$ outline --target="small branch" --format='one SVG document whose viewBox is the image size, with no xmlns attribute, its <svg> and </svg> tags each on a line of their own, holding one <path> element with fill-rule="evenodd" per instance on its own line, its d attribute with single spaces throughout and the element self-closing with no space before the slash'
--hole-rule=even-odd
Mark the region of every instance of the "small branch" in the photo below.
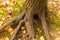
<svg viewBox="0 0 60 40">
<path fill-rule="evenodd" d="M 23 23 L 25 19 L 24 19 L 20 21 L 17 27 L 13 32 L 12 36 L 11 34 L 11 39 L 9 40 L 15 40 L 13 39 L 17 36 L 16 35 L 20 28 L 22 23 Z"/>
</svg>

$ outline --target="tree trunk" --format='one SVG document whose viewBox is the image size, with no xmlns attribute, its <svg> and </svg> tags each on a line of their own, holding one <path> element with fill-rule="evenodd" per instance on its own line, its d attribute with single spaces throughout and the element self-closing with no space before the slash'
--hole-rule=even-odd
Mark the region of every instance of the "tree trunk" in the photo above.
<svg viewBox="0 0 60 40">
<path fill-rule="evenodd" d="M 1 30 L 6 27 L 5 26 L 9 25 L 9 24 L 11 24 L 11 22 L 13 22 L 14 20 L 18 20 L 21 21 L 23 16 L 24 16 L 23 20 L 24 19 L 25 26 L 27 30 L 28 33 L 30 38 L 29 40 L 35 40 L 35 31 L 34 31 L 34 27 L 33 27 L 33 16 L 35 13 L 39 15 L 39 17 L 42 23 L 42 26 L 47 40 L 51 40 L 50 35 L 49 35 L 48 28 L 47 28 L 48 26 L 47 26 L 46 20 L 45 20 L 45 14 L 47 13 L 47 0 L 26 0 L 21 10 L 21 14 L 20 14 L 21 16 L 19 16 L 10 22 L 8 22 L 8 24 L 7 23 L 5 25 L 4 24 L 2 28 L 0 28 L 0 30 Z M 19 27 L 20 25 L 16 28 L 16 30 L 14 31 L 15 34 L 14 34 L 11 36 L 12 39 L 11 40 L 13 40 L 15 38 L 16 35 L 15 34 L 17 34 L 17 33 L 20 27 Z M 13 36 L 13 38 L 12 37 Z M 21 14 L 22 14 L 22 15 Z M 25 16 L 24 16 L 25 15 Z M 20 23 L 20 22 L 19 22 Z M 22 23 L 21 24 L 22 24 Z"/>
<path fill-rule="evenodd" d="M 31 38 L 33 36 L 34 38 L 35 34 L 34 36 L 34 30 L 32 22 L 33 22 L 32 19 L 33 21 L 32 17 L 34 14 L 34 13 L 38 14 L 41 20 L 44 32 L 47 39 L 47 40 L 51 40 L 48 30 L 48 28 L 46 27 L 48 27 L 46 23 L 45 16 L 45 15 L 47 12 L 47 0 L 28 0 L 27 12 L 26 13 L 26 17 L 27 21 L 26 26 L 27 29 L 29 34 L 30 34 Z M 31 35 L 32 35 L 32 36 L 31 37 Z M 26 0 L 26 1 L 27 1 L 27 0 Z"/>
</svg>

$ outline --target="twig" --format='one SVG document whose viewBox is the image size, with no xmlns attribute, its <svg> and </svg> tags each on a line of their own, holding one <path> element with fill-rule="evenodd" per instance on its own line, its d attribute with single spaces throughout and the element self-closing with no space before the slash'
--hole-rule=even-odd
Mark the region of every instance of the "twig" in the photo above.
<svg viewBox="0 0 60 40">
<path fill-rule="evenodd" d="M 17 36 L 16 35 L 20 28 L 22 23 L 24 22 L 24 19 L 20 21 L 17 27 L 13 32 L 13 34 L 11 36 L 10 40 L 15 40 L 13 39 Z"/>
</svg>

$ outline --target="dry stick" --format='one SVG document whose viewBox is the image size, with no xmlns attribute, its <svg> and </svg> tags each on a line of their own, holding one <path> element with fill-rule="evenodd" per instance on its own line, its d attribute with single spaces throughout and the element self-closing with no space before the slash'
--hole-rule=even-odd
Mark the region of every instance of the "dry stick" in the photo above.
<svg viewBox="0 0 60 40">
<path fill-rule="evenodd" d="M 20 21 L 16 29 L 14 30 L 12 35 L 11 36 L 10 40 L 15 40 L 13 39 L 17 36 L 16 35 L 20 28 L 22 23 L 23 23 L 25 19 L 24 19 Z"/>
<path fill-rule="evenodd" d="M 45 14 L 43 13 L 41 17 L 41 20 L 44 32 L 47 39 L 47 40 L 51 40 L 48 30 L 48 28 L 45 18 Z"/>
<path fill-rule="evenodd" d="M 24 16 L 24 13 L 20 14 L 22 15 L 17 16 L 12 19 L 10 19 L 12 20 L 6 23 L 1 27 L 0 26 L 0 31 L 9 25 L 14 21 L 17 19 L 19 20 L 20 19 Z"/>
</svg>

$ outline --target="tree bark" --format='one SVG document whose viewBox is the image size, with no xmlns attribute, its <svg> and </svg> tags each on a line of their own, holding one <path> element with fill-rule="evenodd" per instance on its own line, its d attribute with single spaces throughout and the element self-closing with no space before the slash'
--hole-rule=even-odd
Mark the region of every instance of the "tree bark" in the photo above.
<svg viewBox="0 0 60 40">
<path fill-rule="evenodd" d="M 38 14 L 41 21 L 42 22 L 43 29 L 46 37 L 46 36 L 47 40 L 51 40 L 49 33 L 48 33 L 48 28 L 47 28 L 48 27 L 45 19 L 45 13 L 47 13 L 47 0 L 26 0 L 25 3 L 23 6 L 20 12 L 21 12 L 20 16 L 17 17 L 18 17 L 12 20 L 11 22 L 9 22 L 2 26 L 2 28 L 0 28 L 0 30 L 1 30 L 6 27 L 5 26 L 9 25 L 10 23 L 12 23 L 13 21 L 16 20 L 16 19 L 20 21 L 22 21 L 20 19 L 22 19 L 23 16 L 22 15 L 25 15 L 24 17 L 27 19 L 25 20 L 25 24 L 28 34 L 29 34 L 30 38 L 33 38 L 29 40 L 33 40 L 33 39 L 35 40 L 34 38 L 35 38 L 35 31 L 34 31 L 34 27 L 33 27 L 33 15 L 34 15 L 34 13 Z M 22 25 L 20 24 L 18 25 L 17 30 L 19 30 L 20 27 L 19 26 Z M 17 31 L 15 31 L 15 34 L 13 36 L 15 36 L 16 35 Z M 13 40 L 15 37 L 12 38 L 11 40 Z M 21 15 L 21 14 L 23 14 Z"/>
<path fill-rule="evenodd" d="M 39 10 L 38 7 L 40 1 L 38 0 L 25 0 L 29 2 L 28 3 L 26 14 L 26 21 L 25 22 L 26 28 L 28 32 L 30 37 L 32 37 L 32 39 L 30 40 L 33 40 L 35 38 L 35 34 L 33 24 L 33 17 L 34 11 L 33 13 L 34 10 L 37 11 Z M 36 4 L 37 4 L 37 5 L 36 6 Z"/>
<path fill-rule="evenodd" d="M 28 22 L 26 23 L 26 27 L 28 31 L 29 29 L 28 34 L 29 32 L 30 36 L 34 34 L 34 29 L 32 28 L 33 26 L 32 21 L 32 17 L 35 11 L 36 13 L 37 14 L 38 14 L 41 20 L 44 32 L 47 39 L 47 40 L 51 40 L 48 30 L 48 28 L 46 27 L 48 27 L 46 22 L 45 17 L 46 12 L 44 11 L 47 11 L 47 0 L 29 0 L 27 10 L 26 17 Z M 33 13 L 30 12 L 34 11 L 33 12 Z M 28 0 L 26 0 L 26 1 L 27 1 Z"/>
</svg>

